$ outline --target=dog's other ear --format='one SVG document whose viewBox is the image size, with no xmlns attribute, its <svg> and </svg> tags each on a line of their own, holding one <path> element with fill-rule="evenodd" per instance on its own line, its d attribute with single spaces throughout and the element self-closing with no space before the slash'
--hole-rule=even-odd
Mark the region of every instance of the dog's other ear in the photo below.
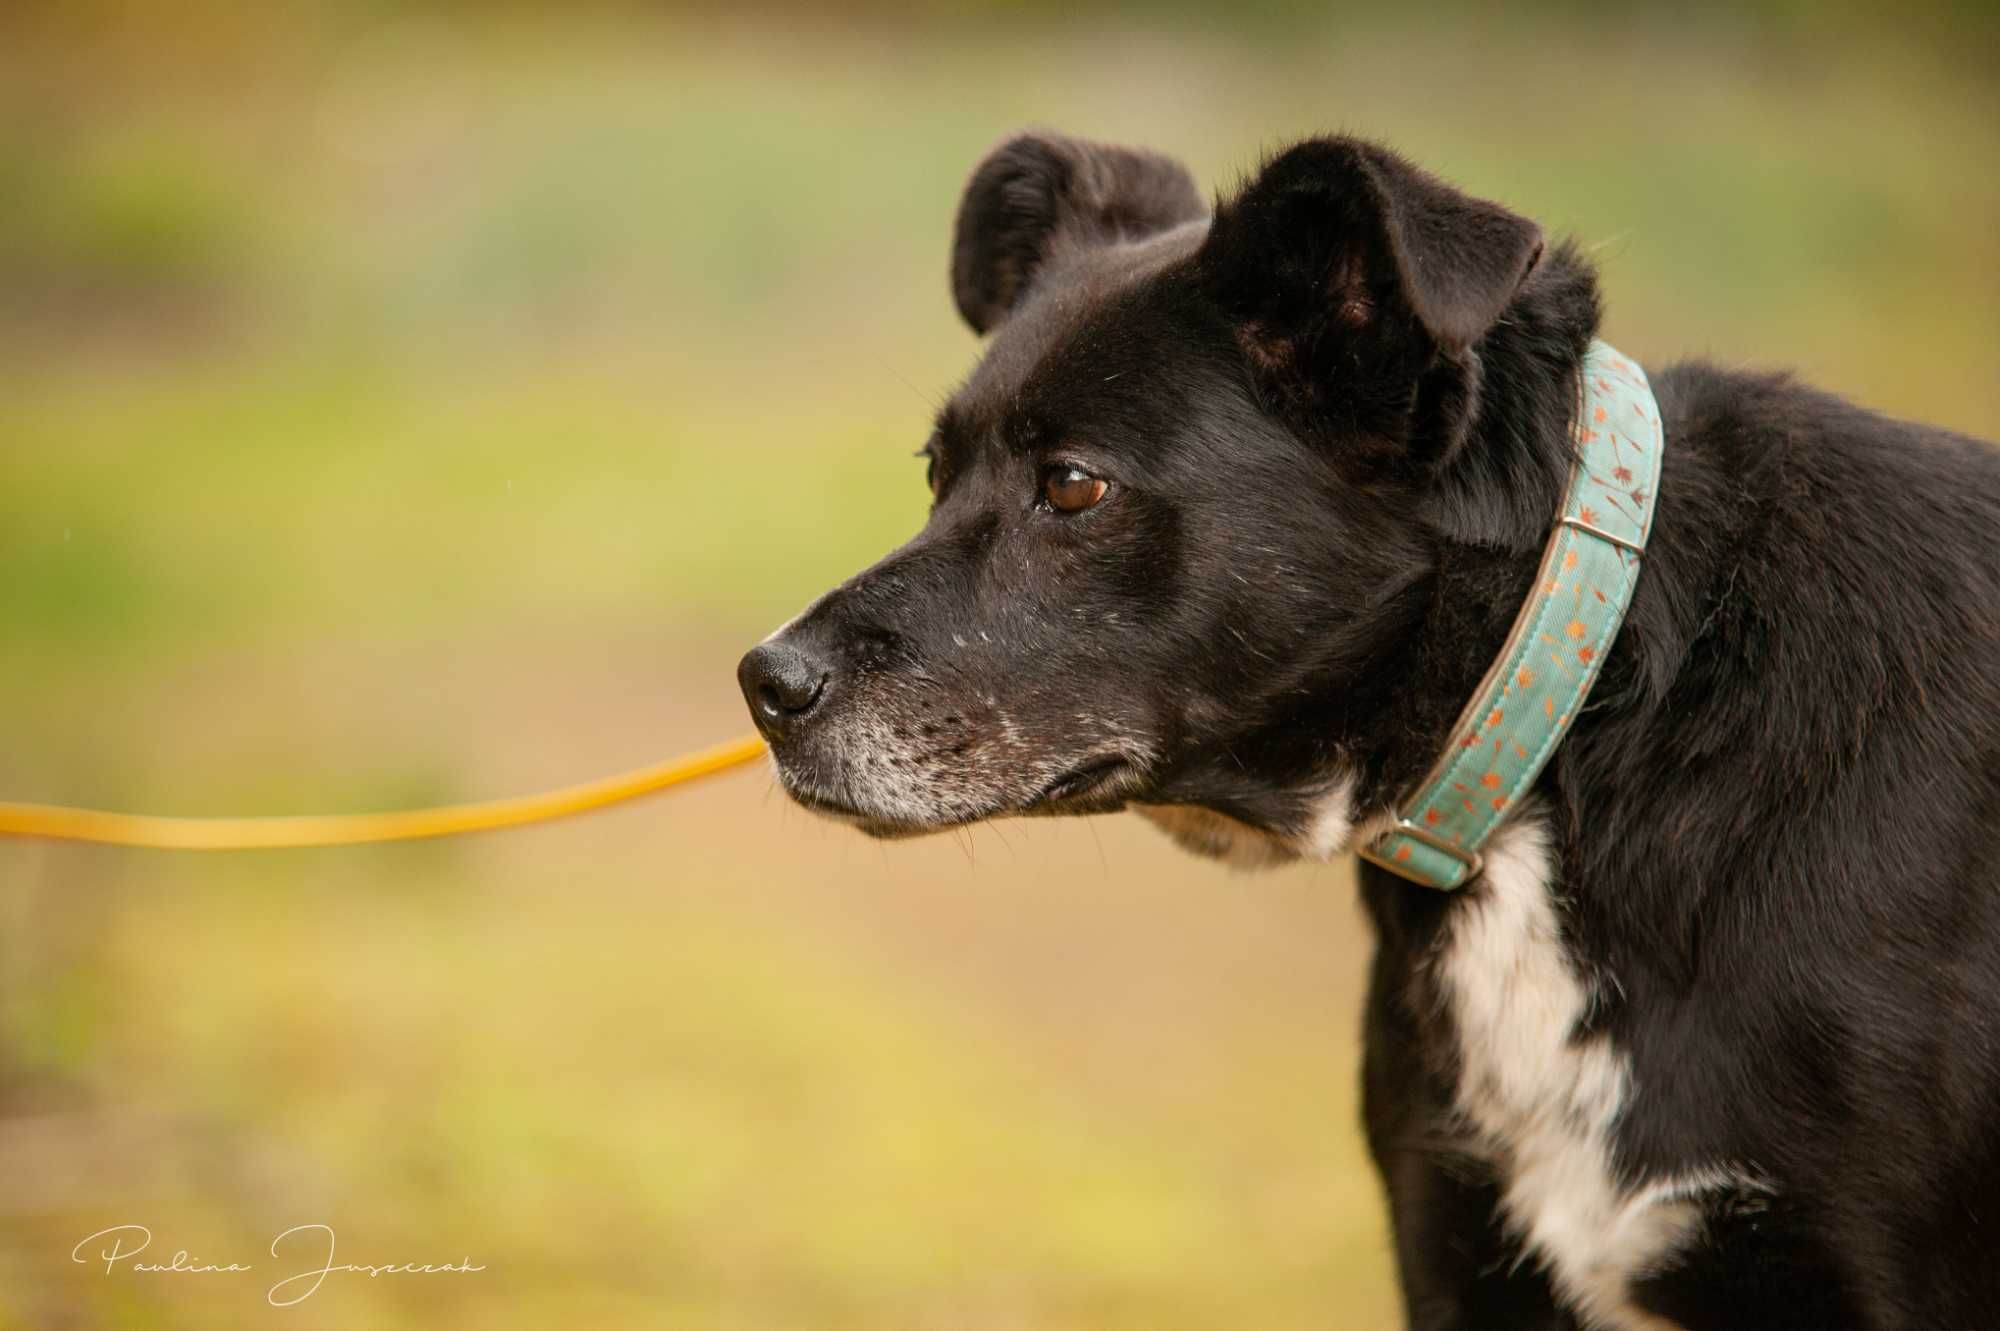
<svg viewBox="0 0 2000 1331">
<path fill-rule="evenodd" d="M 1199 259 L 1211 292 L 1231 317 L 1254 370 L 1277 388 L 1314 396 L 1334 375 L 1352 382 L 1356 374 L 1372 374 L 1382 389 L 1413 380 L 1439 351 L 1454 358 L 1479 339 L 1502 314 L 1538 260 L 1544 243 L 1540 227 L 1496 204 L 1467 196 L 1385 149 L 1349 138 L 1306 140 L 1271 160 L 1234 200 L 1220 208 Z"/>
<path fill-rule="evenodd" d="M 969 181 L 957 215 L 952 260 L 952 288 L 958 310 L 973 329 L 984 334 L 1003 320 L 1022 298 L 1045 263 L 1063 245 L 1081 246 L 1140 238 L 1206 215 L 1207 207 L 1188 172 L 1177 162 L 1148 152 L 1081 141 L 1045 132 L 1028 132 L 1005 141 L 982 160 Z"/>
</svg>

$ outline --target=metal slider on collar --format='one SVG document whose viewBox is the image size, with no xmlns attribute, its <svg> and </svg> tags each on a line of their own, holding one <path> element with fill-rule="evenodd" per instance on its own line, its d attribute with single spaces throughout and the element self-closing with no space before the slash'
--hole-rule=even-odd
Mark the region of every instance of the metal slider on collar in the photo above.
<svg viewBox="0 0 2000 1331">
<path fill-rule="evenodd" d="M 1584 521 L 1578 517 L 1565 515 L 1559 518 L 1558 524 L 1588 534 L 1622 549 L 1642 559 L 1645 554 L 1645 548 Z"/>
</svg>

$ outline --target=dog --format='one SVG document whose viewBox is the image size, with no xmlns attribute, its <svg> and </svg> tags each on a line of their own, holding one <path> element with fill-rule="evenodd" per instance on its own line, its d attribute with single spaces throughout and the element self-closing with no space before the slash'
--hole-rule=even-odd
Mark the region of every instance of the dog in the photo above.
<svg viewBox="0 0 2000 1331">
<path fill-rule="evenodd" d="M 1377 936 L 1363 1054 L 1365 1128 L 1386 1194 L 1411 1328 L 1964 1328 L 2000 1325 L 2000 453 L 1972 438 L 1880 416 L 1794 381 L 1691 361 L 1657 369 L 1650 384 L 1665 448 L 1644 555 L 1622 624 L 1550 756 L 1451 891 L 1363 862 L 1359 888 Z M 1245 865 L 1328 859 L 1378 842 L 1456 734 L 1535 586 L 1576 464 L 1582 368 L 1600 323 L 1599 283 L 1583 251 L 1367 141 L 1315 137 L 1275 155 L 1212 207 L 1183 166 L 1152 153 L 1031 131 L 999 144 L 973 171 L 957 215 L 950 276 L 958 312 L 989 344 L 923 447 L 934 505 L 915 539 L 821 598 L 742 660 L 738 681 L 796 802 L 886 838 L 1006 816 L 1140 812 L 1190 850 Z"/>
</svg>

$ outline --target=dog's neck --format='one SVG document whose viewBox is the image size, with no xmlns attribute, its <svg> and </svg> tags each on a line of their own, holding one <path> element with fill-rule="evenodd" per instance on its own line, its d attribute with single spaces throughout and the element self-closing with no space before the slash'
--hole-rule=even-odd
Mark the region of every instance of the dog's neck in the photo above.
<svg viewBox="0 0 2000 1331">
<path fill-rule="evenodd" d="M 1418 515 L 1429 534 L 1430 560 L 1386 610 L 1384 667 L 1370 672 L 1378 698 L 1346 698 L 1340 711 L 1359 732 L 1349 737 L 1360 807 L 1386 806 L 1429 768 L 1448 741 L 1451 727 L 1500 650 L 1531 584 L 1569 481 L 1573 456 L 1570 431 L 1579 367 L 1599 323 L 1596 275 L 1572 248 L 1562 245 L 1547 257 L 1494 328 L 1460 360 L 1441 364 L 1419 394 L 1419 413 L 1430 403 L 1434 418 L 1417 425 L 1448 441 Z"/>
</svg>

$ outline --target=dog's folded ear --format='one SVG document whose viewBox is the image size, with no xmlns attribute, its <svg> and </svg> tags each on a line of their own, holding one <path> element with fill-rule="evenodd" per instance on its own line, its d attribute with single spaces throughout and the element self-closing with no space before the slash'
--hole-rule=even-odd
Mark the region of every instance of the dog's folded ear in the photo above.
<svg viewBox="0 0 2000 1331">
<path fill-rule="evenodd" d="M 1077 140 L 1040 131 L 1021 134 L 1002 143 L 982 160 L 969 181 L 957 215 L 952 260 L 952 288 L 958 310 L 976 332 L 986 333 L 1003 321 L 1032 285 L 1040 268 L 1065 245 L 1084 246 L 1140 238 L 1207 215 L 1207 207 L 1191 176 L 1180 164 L 1157 154 Z"/>
<path fill-rule="evenodd" d="M 1469 197 L 1385 149 L 1352 138 L 1306 140 L 1271 160 L 1235 199 L 1219 209 L 1199 259 L 1210 292 L 1230 315 L 1255 370 L 1309 394 L 1331 374 L 1417 372 L 1437 352 L 1455 356 L 1480 338 L 1502 314 L 1542 254 L 1540 227 L 1495 203 Z"/>
</svg>

